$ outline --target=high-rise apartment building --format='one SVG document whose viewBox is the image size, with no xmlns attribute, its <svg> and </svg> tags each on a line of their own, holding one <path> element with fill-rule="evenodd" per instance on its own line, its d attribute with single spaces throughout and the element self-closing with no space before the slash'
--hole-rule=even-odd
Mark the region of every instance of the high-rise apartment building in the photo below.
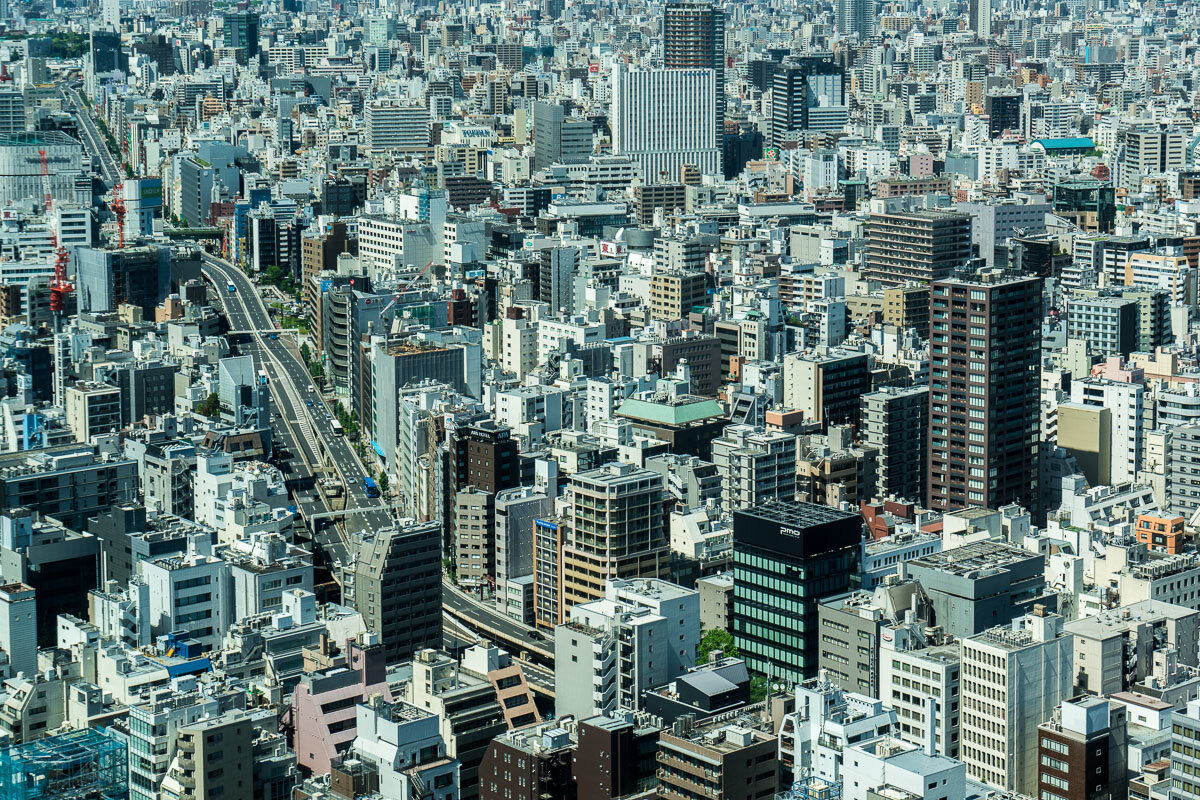
<svg viewBox="0 0 1200 800">
<path fill-rule="evenodd" d="M 733 632 L 739 653 L 752 671 L 788 682 L 797 682 L 817 673 L 819 658 L 818 602 L 823 598 L 848 591 L 858 566 L 862 535 L 861 516 L 810 503 L 774 501 L 734 513 L 734 591 Z"/>
<path fill-rule="evenodd" d="M 932 508 L 946 510 L 977 506 L 995 509 L 1014 501 L 1034 510 L 1039 504 L 1037 459 L 1039 446 L 1039 363 L 1042 279 L 1035 277 L 1004 277 L 1001 272 L 980 272 L 975 280 L 949 279 L 934 282 L 931 292 L 930 451 L 927 504 Z"/>
<path fill-rule="evenodd" d="M 766 431 L 750 425 L 741 424 L 728 426 L 721 437 L 712 441 L 712 459 L 721 478 L 722 490 L 721 494 L 726 510 L 753 507 L 769 500 L 794 501 L 797 487 L 797 440 L 795 436 L 781 431 Z"/>
<path fill-rule="evenodd" d="M 427 147 L 430 141 L 430 117 L 428 107 L 420 105 L 406 105 L 387 100 L 379 100 L 368 104 L 364 111 L 367 141 L 372 151 L 391 149 L 417 149 Z"/>
<path fill-rule="evenodd" d="M 836 17 L 835 28 L 837 33 L 842 36 L 856 36 L 864 40 L 872 34 L 874 26 L 874 0 L 838 0 L 836 7 Z"/>
<path fill-rule="evenodd" d="M 347 602 L 363 615 L 366 626 L 380 638 L 389 664 L 410 658 L 421 649 L 440 646 L 442 638 L 441 583 L 442 527 L 440 520 L 417 524 L 409 520 L 392 529 L 368 533 L 355 542 L 352 563 L 343 569 L 343 584 Z"/>
<path fill-rule="evenodd" d="M 965 264 L 972 256 L 971 218 L 970 214 L 935 210 L 920 210 L 911 212 L 885 213 L 871 213 L 868 225 L 864 277 L 877 280 L 886 287 L 901 286 L 909 282 L 927 283 L 949 277 L 955 269 Z"/>
<path fill-rule="evenodd" d="M 571 524 L 568 542 L 563 546 L 561 560 L 561 592 L 565 611 L 575 604 L 603 598 L 605 581 L 611 578 L 669 577 L 669 553 L 666 510 L 662 504 L 666 497 L 662 476 L 655 472 L 623 464 L 612 464 L 572 476 L 567 492 Z"/>
<path fill-rule="evenodd" d="M 991 38 L 991 19 L 992 13 L 991 0 L 969 0 L 968 19 L 970 28 L 977 34 L 978 38 L 986 41 Z"/>
<path fill-rule="evenodd" d="M 1150 130 L 1128 130 L 1125 135 L 1125 147 L 1120 184 L 1126 188 L 1136 191 L 1140 189 L 1142 179 L 1174 170 L 1180 170 L 1187 166 L 1187 150 L 1191 138 L 1184 130 L 1154 129 Z"/>
<path fill-rule="evenodd" d="M 714 174 L 721 170 L 721 148 L 716 136 L 716 74 L 711 68 L 695 69 L 636 69 L 619 62 L 612 70 L 612 154 L 626 157 L 640 165 L 644 183 L 678 183 L 685 164 L 702 174 Z"/>
<path fill-rule="evenodd" d="M 664 66 L 668 69 L 712 69 L 715 77 L 714 108 L 715 143 L 718 148 L 723 146 L 725 101 L 724 92 L 726 59 L 724 45 L 725 23 L 724 11 L 712 2 L 689 0 L 669 0 L 664 11 L 663 34 Z"/>
<path fill-rule="evenodd" d="M 861 427 L 861 442 L 877 449 L 876 492 L 878 496 L 901 498 L 916 502 L 922 501 L 925 496 L 926 465 L 928 453 L 928 386 L 907 387 L 886 387 L 862 396 Z"/>
</svg>

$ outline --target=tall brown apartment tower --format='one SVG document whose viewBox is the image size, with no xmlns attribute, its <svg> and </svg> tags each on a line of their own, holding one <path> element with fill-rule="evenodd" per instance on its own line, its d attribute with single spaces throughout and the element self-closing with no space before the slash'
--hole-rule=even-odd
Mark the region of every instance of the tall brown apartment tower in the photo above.
<svg viewBox="0 0 1200 800">
<path fill-rule="evenodd" d="M 719 149 L 723 147 L 725 102 L 724 95 L 725 77 L 724 12 L 713 3 L 684 0 L 669 0 L 665 8 L 663 29 L 664 65 L 667 69 L 712 69 L 715 73 L 716 97 L 716 142 Z"/>
<path fill-rule="evenodd" d="M 936 281 L 931 286 L 930 327 L 930 418 L 928 502 L 931 509 L 950 510 L 974 506 L 997 508 L 1015 501 L 1036 512 L 1038 502 L 1039 364 L 1042 278 L 1025 276 L 1009 277 L 996 270 L 982 271 L 970 280 L 954 278 Z"/>
<path fill-rule="evenodd" d="M 900 286 L 910 282 L 927 283 L 949 277 L 972 257 L 971 218 L 969 214 L 937 210 L 918 210 L 910 212 L 871 214 L 868 224 L 864 277 L 877 280 L 886 287 Z"/>
</svg>

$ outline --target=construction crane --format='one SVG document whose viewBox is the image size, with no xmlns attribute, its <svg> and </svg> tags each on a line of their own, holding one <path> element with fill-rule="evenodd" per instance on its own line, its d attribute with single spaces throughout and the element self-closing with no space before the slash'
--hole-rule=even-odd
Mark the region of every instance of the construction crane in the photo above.
<svg viewBox="0 0 1200 800">
<path fill-rule="evenodd" d="M 45 150 L 39 150 L 40 155 L 45 209 L 47 226 L 50 232 L 50 243 L 54 256 L 54 272 L 50 287 L 50 308 L 53 315 L 55 332 L 60 331 L 62 314 L 66 307 L 65 299 L 67 295 L 74 291 L 74 287 L 67 279 L 67 265 L 69 258 L 67 251 L 58 241 L 58 233 L 50 217 L 53 206 L 53 201 L 47 154 Z"/>
<path fill-rule="evenodd" d="M 421 269 L 415 277 L 406 284 L 403 288 L 399 289 L 393 298 L 378 314 L 381 319 L 401 298 L 417 281 L 421 279 L 424 275 L 435 262 L 430 261 Z"/>
<path fill-rule="evenodd" d="M 116 217 L 118 240 L 118 249 L 123 249 L 125 245 L 125 227 L 126 207 L 123 198 L 123 182 L 118 180 L 113 191 L 113 199 L 110 204 L 110 208 Z"/>
</svg>

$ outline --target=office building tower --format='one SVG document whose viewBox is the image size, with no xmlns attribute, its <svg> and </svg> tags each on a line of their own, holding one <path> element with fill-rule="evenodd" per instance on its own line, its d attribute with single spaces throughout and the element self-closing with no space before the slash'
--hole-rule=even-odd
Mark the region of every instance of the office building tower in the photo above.
<svg viewBox="0 0 1200 800">
<path fill-rule="evenodd" d="M 992 13 L 991 0 L 969 0 L 969 25 L 979 38 L 985 40 L 991 39 L 991 17 Z"/>
<path fill-rule="evenodd" d="M 107 30 L 96 28 L 89 33 L 89 54 L 93 74 L 101 74 L 115 71 L 128 72 L 128 55 L 122 46 L 120 33 L 118 29 Z"/>
<path fill-rule="evenodd" d="M 818 600 L 850 590 L 853 576 L 857 575 L 862 536 L 861 516 L 814 504 L 774 501 L 756 507 L 734 512 L 733 542 L 734 556 L 734 591 L 733 632 L 738 650 L 750 670 L 785 682 L 796 682 L 816 674 L 819 659 Z"/>
<path fill-rule="evenodd" d="M 882 633 L 879 651 L 879 697 L 886 706 L 895 709 L 899 720 L 895 735 L 911 744 L 926 745 L 932 733 L 935 752 L 958 759 L 961 745 L 960 723 L 961 645 L 958 641 L 947 642 L 940 633 L 931 637 L 919 635 L 907 626 L 888 626 Z"/>
<path fill-rule="evenodd" d="M 123 304 L 130 304 L 140 307 L 146 318 L 152 318 L 156 306 L 160 304 L 169 292 L 171 255 L 170 247 L 142 246 L 120 250 L 85 247 L 77 248 L 74 255 L 76 270 L 76 290 L 79 311 L 113 311 Z"/>
<path fill-rule="evenodd" d="M 1054 183 L 1052 201 L 1055 214 L 1065 217 L 1087 231 L 1106 233 L 1112 233 L 1116 215 L 1115 189 L 1111 181 L 1089 178 L 1072 178 Z"/>
<path fill-rule="evenodd" d="M 907 387 L 885 387 L 862 396 L 861 425 L 862 443 L 877 450 L 876 496 L 893 497 L 919 502 L 925 497 L 925 481 L 928 452 L 928 386 Z"/>
<path fill-rule="evenodd" d="M 26 131 L 24 93 L 17 90 L 2 90 L 0 94 L 0 135 L 9 135 L 23 133 Z"/>
<path fill-rule="evenodd" d="M 961 759 L 967 764 L 967 777 L 998 789 L 1036 795 L 1039 781 L 1039 726 L 1050 718 L 1058 705 L 1072 696 L 1072 635 L 1063 632 L 1063 618 L 1038 608 L 1010 626 L 998 626 L 965 640 L 962 647 L 961 718 Z"/>
<path fill-rule="evenodd" d="M 918 580 L 928 596 L 933 612 L 933 623 L 946 633 L 960 639 L 978 634 L 995 625 L 1003 626 L 1039 605 L 1053 609 L 1057 607 L 1056 593 L 1047 587 L 1044 573 L 1046 557 L 1006 543 L 984 540 L 910 559 L 904 565 L 904 575 Z"/>
<path fill-rule="evenodd" d="M 1020 131 L 1021 115 L 1021 109 L 1023 101 L 1022 95 L 1014 93 L 1003 93 L 1001 94 L 990 94 L 985 97 L 984 109 L 988 116 L 989 132 L 992 139 L 998 138 L 1007 131 Z M 975 0 L 980 3 L 988 0 Z"/>
<path fill-rule="evenodd" d="M 180 556 L 170 556 L 143 562 L 141 570 L 149 589 L 151 604 L 149 617 L 153 635 L 181 634 L 196 641 L 206 652 L 218 648 L 231 621 L 232 604 L 224 593 L 229 587 L 229 576 L 225 562 L 211 554 L 211 541 L 207 533 L 199 532 L 190 537 L 188 554 Z"/>
<path fill-rule="evenodd" d="M 823 130 L 835 125 L 840 130 L 846 118 L 846 87 L 845 71 L 831 53 L 788 58 L 774 70 L 771 87 L 771 130 L 772 144 L 778 146 L 788 139 L 788 135 L 798 131 Z M 828 110 L 830 114 L 822 114 L 822 110 Z"/>
<path fill-rule="evenodd" d="M 259 49 L 259 17 L 256 12 L 248 11 L 227 12 L 224 16 L 223 46 L 245 51 L 245 60 L 252 60 L 257 57 Z"/>
<path fill-rule="evenodd" d="M 21 673 L 30 676 L 37 674 L 38 639 L 37 635 L 36 592 L 33 587 L 20 583 L 8 583 L 0 587 L 0 646 L 8 658 L 8 670 L 13 676 Z"/>
<path fill-rule="evenodd" d="M 838 0 L 836 6 L 836 15 L 835 30 L 841 36 L 858 36 L 861 40 L 865 40 L 873 34 L 874 24 L 874 0 Z"/>
<path fill-rule="evenodd" d="M 859 427 L 862 396 L 871 390 L 870 364 L 865 354 L 855 351 L 832 348 L 786 355 L 783 363 L 784 406 L 802 412 L 805 420 L 821 425 L 826 430 L 832 425 L 846 425 Z"/>
<path fill-rule="evenodd" d="M 568 541 L 561 550 L 561 591 L 563 610 L 568 612 L 571 606 L 603 597 L 605 581 L 612 578 L 657 578 L 669 575 L 669 553 L 666 510 L 663 505 L 666 495 L 662 475 L 625 464 L 612 464 L 573 475 L 566 491 L 571 522 Z"/>
<path fill-rule="evenodd" d="M 133 501 L 138 495 L 139 482 L 137 461 L 130 459 L 102 459 L 94 453 L 93 448 L 81 446 L 75 449 L 44 453 L 17 452 L 0 456 L 0 508 L 14 509 L 23 508 L 45 515 L 52 515 L 74 530 L 83 530 L 91 516 L 109 511 L 114 505 Z M 46 492 L 45 486 L 56 486 L 56 492 Z"/>
<path fill-rule="evenodd" d="M 932 509 L 947 510 L 977 506 L 994 509 L 1015 502 L 1038 513 L 1039 372 L 1042 279 L 1035 277 L 1004 278 L 1001 273 L 985 272 L 973 280 L 953 279 L 934 281 L 931 292 L 930 461 L 927 502 Z"/>
<path fill-rule="evenodd" d="M 579 164 L 587 162 L 593 151 L 593 138 L 592 123 L 585 118 L 567 116 L 564 108 L 560 103 L 538 101 L 533 103 L 533 128 L 534 150 L 533 170 L 538 171 L 549 168 L 552 164 Z"/>
<path fill-rule="evenodd" d="M 668 69 L 712 69 L 715 76 L 714 104 L 715 108 L 714 123 L 716 147 L 723 148 L 725 99 L 724 94 L 726 60 L 724 47 L 725 25 L 724 11 L 711 2 L 687 0 L 669 0 L 664 11 L 663 34 L 663 64 Z"/>
<path fill-rule="evenodd" d="M 721 144 L 716 137 L 716 73 L 711 69 L 636 69 L 619 62 L 612 70 L 612 154 L 626 157 L 640 165 L 644 183 L 679 183 L 682 168 L 687 165 L 702 174 L 715 174 L 721 169 Z"/>
<path fill-rule="evenodd" d="M 372 151 L 391 149 L 420 149 L 430 146 L 430 111 L 425 105 L 403 105 L 390 100 L 377 100 L 368 104 L 364 111 L 367 143 Z"/>
<path fill-rule="evenodd" d="M 871 213 L 868 223 L 864 278 L 878 280 L 886 287 L 898 287 L 910 282 L 927 283 L 947 278 L 972 257 L 972 219 L 970 214 L 937 210 L 920 210 L 911 212 Z"/>
<path fill-rule="evenodd" d="M 342 569 L 347 603 L 363 615 L 366 626 L 380 638 L 387 663 L 396 663 L 409 658 L 422 649 L 442 646 L 441 580 L 442 526 L 440 520 L 418 523 L 408 520 L 391 529 L 364 533 L 351 542 L 351 563 Z"/>
<path fill-rule="evenodd" d="M 120 0 L 102 0 L 101 7 L 101 22 L 106 29 L 119 31 L 121 27 L 120 12 Z"/>
</svg>

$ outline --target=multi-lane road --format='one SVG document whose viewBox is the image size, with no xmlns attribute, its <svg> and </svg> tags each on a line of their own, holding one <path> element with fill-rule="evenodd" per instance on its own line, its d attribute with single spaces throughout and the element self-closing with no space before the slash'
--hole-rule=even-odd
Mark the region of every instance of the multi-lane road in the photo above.
<svg viewBox="0 0 1200 800">
<path fill-rule="evenodd" d="M 301 359 L 286 335 L 271 335 L 277 329 L 256 286 L 244 272 L 224 260 L 205 253 L 202 270 L 221 297 L 231 331 L 250 331 L 251 342 L 241 346 L 241 351 L 254 354 L 258 363 L 267 373 L 278 418 L 275 430 L 291 454 L 289 468 L 302 478 L 312 474 L 312 469 L 326 464 L 338 474 L 346 488 L 346 509 L 362 509 L 361 513 L 343 516 L 346 531 L 383 529 L 394 523 L 380 498 L 367 498 L 362 485 L 365 469 L 347 441 L 333 432 L 333 417 Z M 444 612 L 450 629 L 494 641 L 525 656 L 536 676 L 530 679 L 552 690 L 552 673 L 546 673 L 553 660 L 553 644 L 541 634 L 458 589 L 448 580 L 444 580 L 442 593 Z M 331 561 L 349 564 L 348 543 L 341 538 L 337 525 L 314 526 L 313 539 Z M 310 501 L 300 497 L 301 503 L 313 503 L 303 510 L 321 513 L 325 506 L 315 489 Z"/>
<path fill-rule="evenodd" d="M 91 110 L 83 100 L 76 89 L 66 85 L 63 90 L 67 98 L 75 109 L 75 114 L 80 124 L 83 141 L 106 184 L 111 187 L 118 181 L 123 173 L 122 168 L 108 148 L 103 136 L 94 119 Z"/>
<path fill-rule="evenodd" d="M 257 288 L 245 273 L 228 262 L 204 253 L 203 272 L 221 295 L 230 329 L 252 331 L 253 349 L 259 363 L 267 372 L 277 413 L 292 431 L 296 447 L 292 452 L 303 453 L 314 471 L 327 466 L 345 486 L 345 508 L 362 511 L 340 517 L 347 531 L 384 529 L 393 523 L 391 516 L 384 508 L 381 499 L 367 497 L 363 484 L 366 471 L 346 439 L 333 433 L 334 416 L 321 396 L 309 372 L 285 335 L 272 336 L 275 325 Z M 314 537 L 333 560 L 348 563 L 346 542 L 338 535 L 336 526 L 327 525 L 314 532 Z M 233 292 L 227 291 L 230 284 L 235 288 Z M 314 496 L 313 503 L 319 502 L 319 496 Z"/>
</svg>

